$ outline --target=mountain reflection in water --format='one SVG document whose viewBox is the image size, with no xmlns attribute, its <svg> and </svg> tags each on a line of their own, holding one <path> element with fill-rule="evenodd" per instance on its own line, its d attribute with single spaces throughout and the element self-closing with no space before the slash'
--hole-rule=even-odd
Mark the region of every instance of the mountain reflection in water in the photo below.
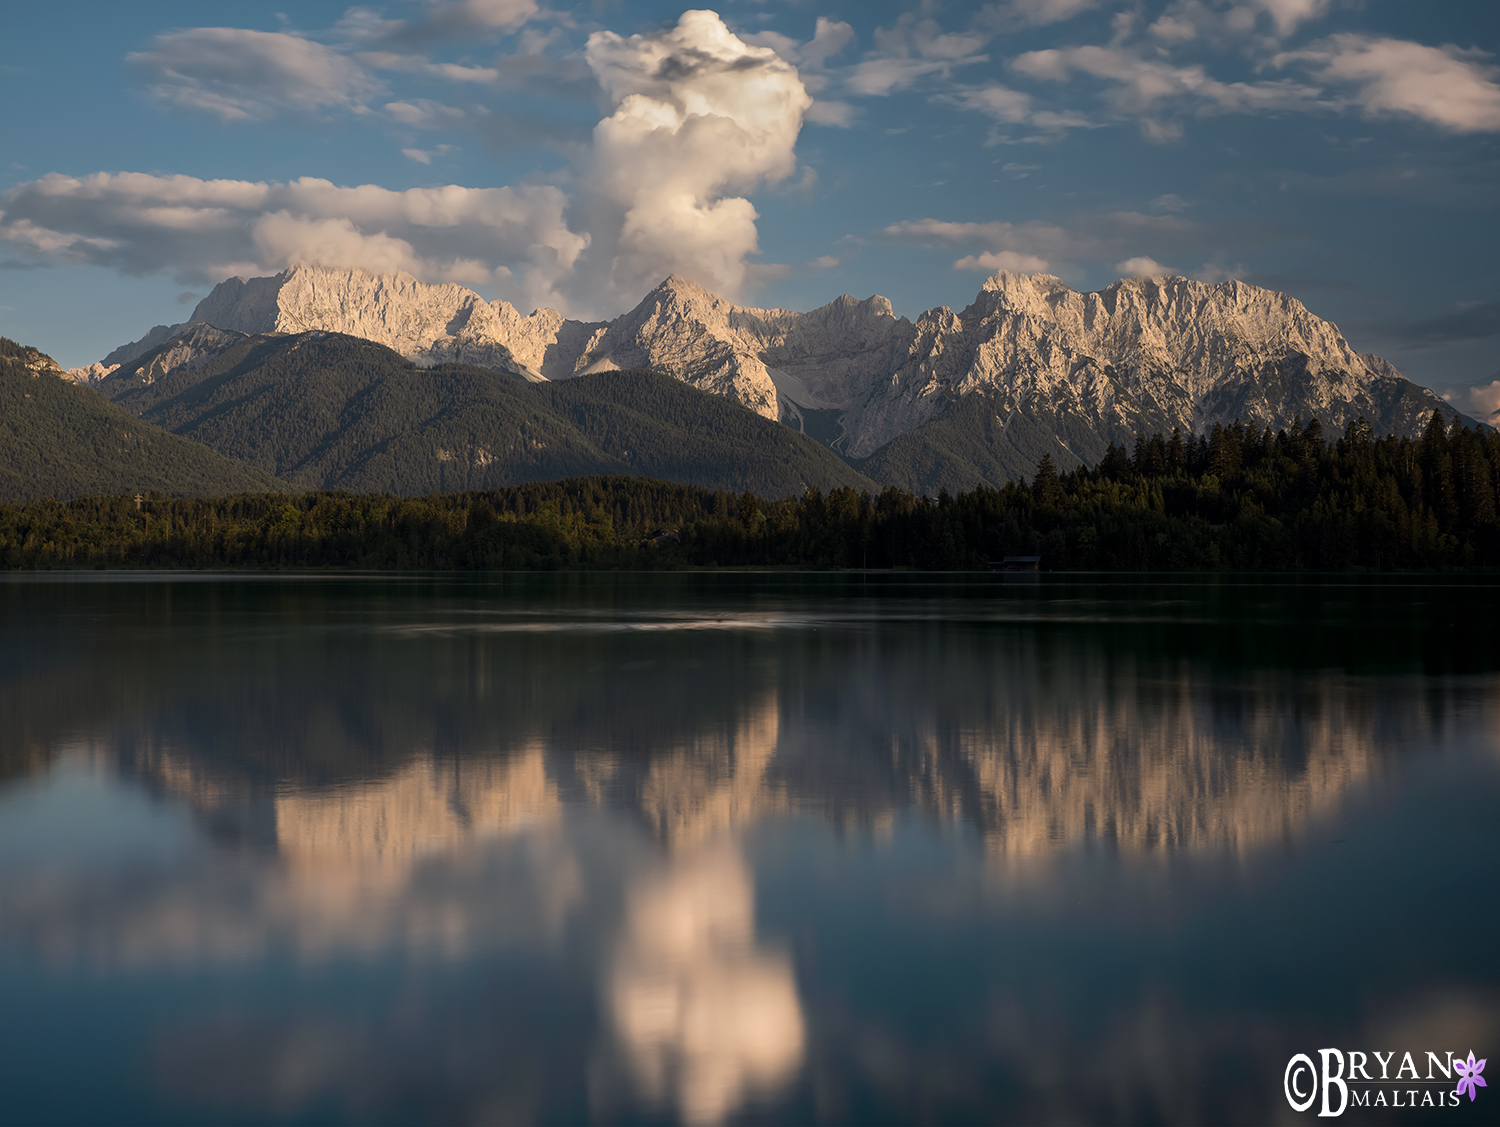
<svg viewBox="0 0 1500 1127">
<path fill-rule="evenodd" d="M 551 1119 L 910 1118 L 938 1108 L 944 1116 L 1186 1119 L 1270 1115 L 1280 1089 L 1245 1078 L 1288 1037 L 1283 1017 L 1235 983 L 1254 959 L 1286 960 L 1298 872 L 1321 873 L 1329 838 L 1358 839 L 1359 812 L 1427 762 L 1440 779 L 1460 761 L 1475 795 L 1493 793 L 1500 718 L 1492 601 L 1461 591 L 1297 590 L 896 583 L 875 590 L 838 579 L 601 579 L 509 582 L 350 580 L 0 583 L 5 639 L 0 692 L 0 974 L 35 964 L 49 982 L 195 981 L 238 1002 L 171 1002 L 135 1018 L 154 1046 L 111 1097 L 130 1119 L 190 1118 L 205 1106 L 300 1119 Z M 1311 995 L 1345 1028 L 1438 1026 L 1491 1036 L 1489 971 L 1460 996 L 1444 975 L 1390 983 L 1390 997 L 1371 995 L 1380 941 Z M 1365 895 L 1351 888 L 1331 898 L 1350 919 L 1296 954 L 1306 958 L 1369 924 Z M 1212 949 L 1191 945 L 1179 927 L 1228 914 Z M 1360 634 L 1370 607 L 1384 607 L 1384 634 Z M 1221 997 L 1188 979 L 1219 974 Z M 1200 1091 L 1214 1073 L 1234 1098 Z"/>
</svg>

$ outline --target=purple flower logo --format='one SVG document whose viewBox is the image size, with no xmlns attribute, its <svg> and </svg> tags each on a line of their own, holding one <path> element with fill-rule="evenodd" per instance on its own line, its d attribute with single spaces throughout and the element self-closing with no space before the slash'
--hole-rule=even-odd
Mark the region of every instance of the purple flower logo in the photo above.
<svg viewBox="0 0 1500 1127">
<path fill-rule="evenodd" d="M 1487 1059 L 1481 1059 L 1476 1063 L 1472 1049 L 1466 1062 L 1462 1059 L 1454 1061 L 1454 1066 L 1459 1074 L 1459 1078 L 1456 1094 L 1467 1093 L 1471 1103 L 1476 1098 L 1476 1087 L 1487 1087 L 1487 1083 L 1482 1075 Z"/>
</svg>

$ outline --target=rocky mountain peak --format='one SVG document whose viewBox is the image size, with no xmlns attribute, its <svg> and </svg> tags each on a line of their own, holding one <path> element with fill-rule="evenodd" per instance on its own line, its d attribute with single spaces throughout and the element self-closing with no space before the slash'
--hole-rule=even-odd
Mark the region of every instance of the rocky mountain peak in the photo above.
<svg viewBox="0 0 1500 1127">
<path fill-rule="evenodd" d="M 658 296 L 672 296 L 685 301 L 704 301 L 714 304 L 724 304 L 723 300 L 697 283 L 676 274 L 671 274 L 650 291 L 647 299 Z"/>
<path fill-rule="evenodd" d="M 1387 363 L 1356 354 L 1335 327 L 1286 294 L 1238 281 L 1207 283 L 1169 275 L 1123 278 L 1096 292 L 1079 292 L 1052 275 L 999 272 L 988 278 L 961 315 L 941 306 L 912 321 L 896 316 L 889 300 L 844 295 L 809 313 L 739 306 L 676 274 L 661 281 L 633 309 L 610 322 L 585 323 L 544 308 L 527 315 L 453 283 L 427 284 L 405 274 L 297 266 L 270 277 L 222 282 L 195 310 L 193 322 L 239 332 L 335 331 L 378 341 L 423 365 L 460 360 L 541 379 L 564 379 L 587 372 L 649 367 L 803 429 L 813 424 L 847 456 L 865 457 L 897 437 L 944 416 L 955 403 L 976 392 L 994 400 L 994 442 L 1016 442 L 1006 420 L 1034 416 L 1037 434 L 1059 427 L 1059 465 L 1097 457 L 1110 439 L 1126 441 L 1138 430 L 1199 430 L 1238 418 L 1277 428 L 1316 415 L 1331 430 L 1362 414 L 1383 431 L 1408 429 L 1442 401 L 1407 382 Z M 172 340 L 191 326 L 163 326 L 105 359 L 115 364 Z M 1035 436 L 1016 449 L 1035 464 Z"/>
<path fill-rule="evenodd" d="M 202 367 L 226 351 L 248 340 L 249 334 L 234 330 L 224 330 L 203 322 L 190 322 L 177 334 L 142 362 L 127 362 L 106 370 L 96 382 L 111 398 L 125 388 L 149 386 L 168 374 L 177 370 L 190 371 Z"/>
<path fill-rule="evenodd" d="M 0 359 L 16 364 L 29 371 L 34 378 L 43 374 L 59 376 L 65 376 L 64 370 L 51 356 L 30 345 L 24 345 L 0 336 Z"/>
</svg>

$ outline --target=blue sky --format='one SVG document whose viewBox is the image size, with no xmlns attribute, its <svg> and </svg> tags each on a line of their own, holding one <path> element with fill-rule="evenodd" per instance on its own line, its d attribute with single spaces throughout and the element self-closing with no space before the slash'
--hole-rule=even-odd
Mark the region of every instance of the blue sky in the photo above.
<svg viewBox="0 0 1500 1127">
<path fill-rule="evenodd" d="M 157 323 L 179 320 L 222 277 L 273 272 L 297 261 L 407 269 L 430 281 L 455 281 L 529 310 L 542 303 L 585 318 L 616 316 L 671 270 L 745 303 L 810 309 L 842 293 L 886 295 L 908 317 L 940 304 L 962 309 L 993 269 L 1045 270 L 1084 290 L 1126 274 L 1168 271 L 1212 281 L 1236 278 L 1286 291 L 1416 379 L 1487 415 L 1500 402 L 1500 4 L 1326 0 L 1001 0 L 992 3 L 734 2 L 707 9 L 622 0 L 398 0 L 366 4 L 147 3 L 9 7 L 1 47 L 0 332 L 81 366 Z"/>
</svg>

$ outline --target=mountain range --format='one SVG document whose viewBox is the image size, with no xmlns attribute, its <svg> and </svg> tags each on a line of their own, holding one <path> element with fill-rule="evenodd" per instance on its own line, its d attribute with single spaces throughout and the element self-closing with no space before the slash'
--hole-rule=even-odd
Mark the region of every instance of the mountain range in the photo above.
<svg viewBox="0 0 1500 1127">
<path fill-rule="evenodd" d="M 896 316 L 887 299 L 842 297 L 808 313 L 737 306 L 680 277 L 668 277 L 629 312 L 609 322 L 583 322 L 544 308 L 528 314 L 455 284 L 430 285 L 405 275 L 297 265 L 275 276 L 224 281 L 199 303 L 189 321 L 155 328 L 91 366 L 68 373 L 137 415 L 303 485 L 418 492 L 431 488 L 476 488 L 474 452 L 460 475 L 458 450 L 485 450 L 481 479 L 504 483 L 587 463 L 589 472 L 647 472 L 619 446 L 575 430 L 579 411 L 596 420 L 631 409 L 634 426 L 643 426 L 667 390 L 640 373 L 648 370 L 782 426 L 756 432 L 772 455 L 788 429 L 815 443 L 796 443 L 796 468 L 779 475 L 739 472 L 749 446 L 730 456 L 689 424 L 675 439 L 697 469 L 666 459 L 657 468 L 675 479 L 735 489 L 871 483 L 934 493 L 1029 476 L 1045 454 L 1062 469 L 1097 463 L 1111 442 L 1128 447 L 1138 432 L 1199 432 L 1238 420 L 1277 430 L 1316 416 L 1330 435 L 1363 416 L 1378 434 L 1417 434 L 1434 411 L 1476 425 L 1380 358 L 1355 352 L 1337 329 L 1285 294 L 1236 281 L 1208 284 L 1174 276 L 1123 279 L 1094 294 L 1077 292 L 1050 275 L 995 274 L 961 313 L 940 306 L 913 320 Z M 537 437 L 556 457 L 503 439 L 511 423 L 478 423 L 511 410 L 536 410 Z M 707 409 L 680 401 L 680 421 Z M 384 347 L 357 356 L 356 339 Z M 470 420 L 454 431 L 438 432 L 459 417 Z M 839 458 L 817 461 L 813 445 Z M 597 398 L 612 387 L 613 408 Z M 703 469 L 732 457 L 706 478 Z"/>
</svg>

